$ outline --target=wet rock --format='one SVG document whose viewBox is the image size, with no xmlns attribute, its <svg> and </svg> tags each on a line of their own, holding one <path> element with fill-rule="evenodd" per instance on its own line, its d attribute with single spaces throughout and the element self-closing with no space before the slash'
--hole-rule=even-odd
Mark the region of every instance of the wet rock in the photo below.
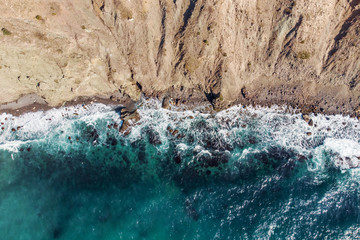
<svg viewBox="0 0 360 240">
<path fill-rule="evenodd" d="M 162 143 L 160 139 L 159 134 L 153 131 L 154 130 L 149 130 L 148 133 L 149 137 L 149 141 L 152 145 L 156 146 L 154 145 L 158 145 Z"/>
<path fill-rule="evenodd" d="M 162 103 L 162 108 L 167 109 L 169 109 L 170 103 L 170 98 L 167 96 L 163 98 Z"/>
<path fill-rule="evenodd" d="M 121 126 L 120 127 L 119 132 L 123 133 L 125 136 L 129 134 L 130 134 L 131 130 L 132 127 L 135 126 L 140 119 L 140 116 L 136 110 L 135 112 L 131 113 L 131 114 L 124 118 L 122 118 L 123 122 Z"/>
<path fill-rule="evenodd" d="M 119 130 L 119 132 L 124 133 L 128 130 L 131 125 L 128 121 L 123 121 L 123 122 Z"/>
<path fill-rule="evenodd" d="M 313 126 L 314 124 L 312 119 L 311 118 L 308 122 L 309 127 L 310 126 Z"/>
<path fill-rule="evenodd" d="M 118 142 L 116 138 L 109 138 L 109 140 L 108 141 L 111 146 L 115 146 L 119 143 Z"/>
<path fill-rule="evenodd" d="M 185 135 L 183 134 L 178 134 L 176 138 L 179 139 L 185 138 Z"/>
<path fill-rule="evenodd" d="M 297 160 L 300 162 L 304 162 L 308 159 L 303 155 L 299 154 L 297 156 Z"/>
<path fill-rule="evenodd" d="M 250 136 L 248 140 L 249 143 L 252 144 L 256 144 L 256 139 L 254 137 Z"/>
<path fill-rule="evenodd" d="M 313 134 L 310 132 L 305 133 L 309 136 L 311 136 Z"/>
<path fill-rule="evenodd" d="M 313 121 L 310 117 L 309 115 L 305 114 L 304 115 L 303 113 L 302 118 L 306 123 L 308 123 L 309 126 L 313 126 L 314 125 Z"/>
<path fill-rule="evenodd" d="M 178 164 L 180 164 L 182 159 L 181 160 L 181 156 L 180 155 L 176 155 L 174 158 L 174 162 Z"/>
<path fill-rule="evenodd" d="M 12 128 L 11 131 L 14 132 L 17 130 L 14 128 Z"/>
<path fill-rule="evenodd" d="M 26 149 L 28 153 L 29 152 L 31 151 L 31 150 L 30 146 L 29 148 Z"/>
<path fill-rule="evenodd" d="M 56 239 L 60 238 L 62 234 L 62 229 L 58 227 L 57 227 L 53 229 L 53 238 Z"/>
</svg>

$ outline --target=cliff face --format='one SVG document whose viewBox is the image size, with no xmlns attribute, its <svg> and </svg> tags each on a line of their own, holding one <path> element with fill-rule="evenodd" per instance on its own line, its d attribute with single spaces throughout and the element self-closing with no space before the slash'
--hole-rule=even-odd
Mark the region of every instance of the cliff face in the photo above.
<svg viewBox="0 0 360 240">
<path fill-rule="evenodd" d="M 354 0 L 68 0 L 8 0 L 0 3 L 0 55 L 0 103 L 14 101 L 21 95 L 35 93 L 42 97 L 51 105 L 56 105 L 80 96 L 102 95 L 119 91 L 135 100 L 140 97 L 141 92 L 148 96 L 173 95 L 182 102 L 186 102 L 190 94 L 204 94 L 218 109 L 236 103 L 283 103 L 311 108 L 318 111 L 352 113 L 360 109 L 360 0 Z"/>
</svg>

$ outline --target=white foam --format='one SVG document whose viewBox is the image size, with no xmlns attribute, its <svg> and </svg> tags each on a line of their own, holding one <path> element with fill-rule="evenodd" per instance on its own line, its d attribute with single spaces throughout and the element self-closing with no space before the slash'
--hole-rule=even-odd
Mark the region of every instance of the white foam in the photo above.
<svg viewBox="0 0 360 240">
<path fill-rule="evenodd" d="M 88 124 L 94 124 L 95 121 L 99 119 L 113 118 L 117 121 L 120 121 L 119 116 L 113 111 L 111 111 L 111 107 L 101 104 L 92 104 L 90 105 L 80 105 L 55 109 L 44 112 L 43 111 L 26 113 L 18 117 L 15 117 L 9 114 L 5 114 L 0 115 L 0 121 L 4 123 L 3 127 L 5 128 L 0 136 L 0 145 L 3 149 L 7 148 L 7 150 L 16 151 L 16 144 L 21 144 L 28 140 L 37 139 L 41 139 L 46 140 L 46 137 L 56 129 L 60 129 L 65 133 L 70 134 L 77 130 L 71 128 L 75 121 L 82 121 Z"/>
<path fill-rule="evenodd" d="M 203 143 L 203 133 L 230 143 L 237 141 L 244 141 L 246 146 L 247 136 L 256 138 L 257 144 L 248 147 L 240 152 L 240 159 L 244 159 L 250 153 L 266 149 L 266 146 L 279 146 L 299 153 L 306 156 L 313 155 L 314 164 L 310 168 L 320 169 L 326 156 L 323 156 L 324 152 L 334 152 L 343 159 L 349 158 L 354 162 L 360 154 L 360 136 L 359 121 L 355 119 L 338 115 L 332 116 L 320 115 L 309 115 L 315 125 L 310 126 L 303 120 L 301 114 L 282 106 L 274 106 L 269 108 L 259 107 L 244 107 L 240 105 L 219 112 L 214 115 L 193 111 L 179 111 L 163 109 L 160 101 L 150 99 L 139 104 L 138 112 L 141 117 L 139 123 L 132 127 L 131 132 L 127 139 L 133 141 L 143 138 L 142 133 L 144 127 L 150 127 L 160 135 L 163 149 L 167 149 L 169 140 L 168 126 L 184 135 L 191 133 L 194 139 L 194 144 L 182 143 L 177 146 L 181 151 L 194 151 L 198 153 L 207 149 L 201 147 Z M 5 129 L 0 136 L 0 145 L 17 140 L 24 140 L 38 139 L 47 135 L 55 129 L 63 129 L 65 135 L 77 130 L 70 127 L 77 121 L 82 121 L 90 125 L 96 125 L 97 120 L 101 119 L 110 120 L 120 123 L 119 116 L 108 106 L 96 103 L 84 106 L 80 105 L 66 108 L 55 109 L 45 112 L 28 113 L 18 117 L 5 114 L 0 115 L 0 121 L 5 123 Z M 201 130 L 194 128 L 194 122 L 204 121 L 207 126 L 207 130 Z M 19 126 L 22 127 L 14 133 L 10 130 Z"/>
<path fill-rule="evenodd" d="M 18 152 L 21 145 L 31 142 L 29 141 L 11 141 L 1 144 L 0 145 L 0 149 L 3 150 L 9 151 L 12 152 Z"/>
<path fill-rule="evenodd" d="M 326 147 L 334 152 L 338 153 L 340 156 L 345 157 L 360 157 L 360 144 L 357 142 L 353 140 L 349 139 L 337 139 L 329 138 L 325 140 L 324 145 Z"/>
</svg>

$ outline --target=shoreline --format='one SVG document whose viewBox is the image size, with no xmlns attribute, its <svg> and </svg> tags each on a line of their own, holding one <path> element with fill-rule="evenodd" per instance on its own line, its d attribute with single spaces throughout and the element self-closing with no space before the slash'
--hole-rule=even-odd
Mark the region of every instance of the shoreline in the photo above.
<svg viewBox="0 0 360 240">
<path fill-rule="evenodd" d="M 337 115 L 348 116 L 360 120 L 360 111 L 355 111 L 352 113 L 340 110 L 335 111 L 331 111 L 324 109 L 319 110 L 314 104 L 298 104 L 294 103 L 290 104 L 285 101 L 281 102 L 272 101 L 266 102 L 253 100 L 243 99 L 238 100 L 224 106 L 213 104 L 203 96 L 203 97 L 198 94 L 195 96 L 191 96 L 187 101 L 183 101 L 179 103 L 176 95 L 173 96 L 168 94 L 160 94 L 156 96 L 145 97 L 145 99 L 153 98 L 163 103 L 163 108 L 170 108 L 174 110 L 171 106 L 176 106 L 178 111 L 185 110 L 195 110 L 200 107 L 204 113 L 214 113 L 225 110 L 233 106 L 239 105 L 255 107 L 263 107 L 270 108 L 274 106 L 284 106 L 286 111 L 291 111 L 297 113 L 301 113 L 305 115 L 312 114 Z M 0 114 L 6 113 L 17 117 L 30 112 L 47 111 L 51 109 L 56 109 L 83 104 L 87 105 L 95 103 L 101 103 L 107 105 L 118 106 L 122 106 L 126 109 L 132 108 L 139 102 L 135 102 L 128 96 L 122 96 L 110 94 L 106 96 L 100 96 L 100 95 L 89 97 L 85 96 L 77 97 L 70 101 L 64 101 L 61 105 L 53 106 L 48 105 L 47 102 L 36 94 L 29 94 L 20 97 L 18 100 L 8 103 L 0 104 Z M 164 101 L 170 101 L 164 105 Z"/>
</svg>

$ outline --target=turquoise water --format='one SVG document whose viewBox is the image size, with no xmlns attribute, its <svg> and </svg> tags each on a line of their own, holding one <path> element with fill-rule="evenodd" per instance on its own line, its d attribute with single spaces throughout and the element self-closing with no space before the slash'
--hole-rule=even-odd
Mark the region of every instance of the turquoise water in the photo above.
<svg viewBox="0 0 360 240">
<path fill-rule="evenodd" d="M 155 100 L 144 103 L 139 109 L 141 120 L 126 137 L 116 129 L 121 123 L 118 115 L 111 107 L 99 104 L 58 109 L 45 112 L 30 113 L 17 117 L 5 114 L 0 115 L 0 121 L 4 129 L 0 131 L 0 239 L 280 239 L 352 239 L 360 236 L 360 140 L 359 121 L 350 118 L 338 116 L 312 116 L 314 126 L 307 125 L 298 114 L 285 113 L 281 108 L 244 108 L 239 106 L 211 115 L 193 111 L 172 111 L 161 109 Z"/>
</svg>

